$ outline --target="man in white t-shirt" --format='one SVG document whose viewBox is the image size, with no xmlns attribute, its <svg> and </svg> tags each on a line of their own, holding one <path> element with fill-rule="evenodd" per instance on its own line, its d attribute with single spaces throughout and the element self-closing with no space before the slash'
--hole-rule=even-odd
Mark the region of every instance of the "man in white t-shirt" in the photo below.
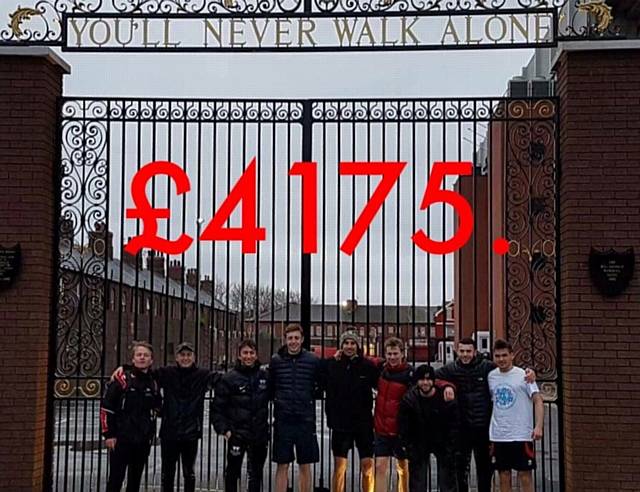
<svg viewBox="0 0 640 492">
<path fill-rule="evenodd" d="M 497 339 L 494 344 L 494 360 L 498 367 L 489 373 L 488 381 L 493 403 L 493 408 L 489 431 L 492 450 L 492 462 L 500 477 L 500 492 L 512 492 L 511 470 L 517 470 L 522 492 L 533 492 L 532 470 L 536 467 L 535 454 L 533 442 L 542 438 L 544 414 L 543 399 L 536 384 L 525 382 L 525 371 L 513 365 L 514 355 L 511 344 L 505 340 Z M 534 409 L 535 411 L 535 428 L 534 424 Z"/>
</svg>

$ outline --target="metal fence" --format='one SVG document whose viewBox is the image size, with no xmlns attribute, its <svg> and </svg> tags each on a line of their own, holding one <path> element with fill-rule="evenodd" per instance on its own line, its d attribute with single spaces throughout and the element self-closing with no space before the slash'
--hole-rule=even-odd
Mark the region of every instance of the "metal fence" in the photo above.
<svg viewBox="0 0 640 492">
<path fill-rule="evenodd" d="M 322 356 L 331 356 L 340 334 L 347 326 L 360 331 L 368 354 L 379 356 L 386 337 L 399 336 L 407 342 L 409 362 L 441 364 L 451 359 L 454 339 L 473 335 L 485 352 L 497 334 L 514 342 L 518 363 L 535 368 L 545 396 L 546 431 L 538 450 L 537 491 L 561 491 L 561 397 L 559 377 L 557 298 L 557 103 L 555 99 L 270 100 L 203 100 L 64 98 L 60 110 L 60 148 L 59 295 L 53 382 L 54 431 L 52 454 L 54 490 L 102 490 L 108 467 L 107 453 L 101 442 L 98 417 L 99 400 L 112 369 L 128 360 L 127 348 L 134 339 L 146 339 L 155 346 L 155 365 L 172 364 L 174 348 L 182 339 L 195 342 L 199 366 L 225 370 L 234 359 L 238 342 L 247 336 L 256 340 L 263 363 L 281 346 L 284 326 L 293 321 L 303 326 L 307 347 Z M 151 161 L 175 162 L 190 179 L 190 192 L 179 195 L 169 176 L 155 176 L 145 190 L 153 207 L 169 209 L 171 219 L 158 221 L 158 236 L 174 240 L 184 233 L 196 239 L 187 251 L 170 256 L 145 250 L 131 256 L 124 246 L 144 229 L 140 221 L 125 218 L 127 209 L 135 208 L 130 189 L 133 175 Z M 244 254 L 241 240 L 197 241 L 254 157 L 256 161 L 255 188 L 255 215 L 266 239 L 255 242 L 255 253 Z M 441 187 L 463 196 L 473 211 L 473 235 L 461 249 L 443 255 L 423 251 L 411 238 L 420 229 L 433 241 L 446 241 L 458 231 L 460 216 L 442 202 L 420 209 L 427 180 L 436 161 L 471 161 L 471 175 L 445 178 Z M 367 174 L 375 162 L 402 162 L 406 165 L 350 255 L 340 250 L 381 181 L 380 173 Z M 197 468 L 199 490 L 223 490 L 224 442 L 207 427 L 200 447 Z M 314 467 L 314 482 L 321 490 L 329 486 L 332 462 L 322 400 L 316 413 L 322 460 Z M 159 487 L 159 446 L 153 446 L 144 482 L 149 490 Z M 315 174 L 289 175 L 293 163 L 316 162 Z M 509 240 L 509 252 L 503 256 L 492 252 L 493 241 L 500 236 Z M 229 227 L 242 227 L 241 204 L 224 222 Z M 348 491 L 359 489 L 355 458 L 349 469 Z M 317 235 L 301 217 L 317 209 Z M 340 171 L 340 162 L 358 162 L 362 173 Z M 271 467 L 266 465 L 264 491 L 274 488 Z M 316 237 L 315 253 L 303 252 L 303 243 Z M 437 490 L 433 468 L 431 490 Z"/>
</svg>

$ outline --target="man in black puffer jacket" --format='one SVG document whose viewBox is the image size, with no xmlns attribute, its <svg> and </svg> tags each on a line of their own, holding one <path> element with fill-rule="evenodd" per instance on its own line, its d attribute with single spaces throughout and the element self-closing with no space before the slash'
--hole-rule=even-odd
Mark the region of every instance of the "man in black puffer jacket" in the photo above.
<svg viewBox="0 0 640 492">
<path fill-rule="evenodd" d="M 489 427 L 492 410 L 492 402 L 488 384 L 488 375 L 497 365 L 477 353 L 475 340 L 468 338 L 463 338 L 458 343 L 458 359 L 444 366 L 436 371 L 436 378 L 446 380 L 455 384 L 461 416 L 460 453 L 457 466 L 458 482 L 460 492 L 468 492 L 468 480 L 472 452 L 475 459 L 478 484 L 478 492 L 490 492 L 491 488 L 492 469 L 490 454 Z M 535 373 L 527 369 L 527 381 L 531 382 L 535 381 Z"/>
<path fill-rule="evenodd" d="M 302 348 L 303 336 L 302 328 L 298 325 L 292 324 L 285 329 L 285 345 L 273 356 L 269 367 L 274 403 L 274 422 L 273 461 L 277 463 L 275 492 L 286 492 L 289 466 L 295 459 L 299 467 L 299 492 L 311 492 L 311 464 L 319 461 L 319 451 L 316 433 L 315 399 L 319 388 L 321 375 L 320 361 L 318 357 Z"/>
<path fill-rule="evenodd" d="M 252 340 L 243 340 L 239 346 L 239 358 L 235 367 L 221 378 L 215 389 L 215 397 L 211 405 L 211 420 L 216 432 L 224 436 L 227 441 L 227 467 L 225 471 L 225 492 L 236 492 L 244 456 L 247 452 L 248 492 L 257 492 L 261 491 L 263 469 L 267 454 L 269 435 L 268 410 L 269 398 L 268 374 L 261 366 L 257 358 L 257 346 Z"/>
<path fill-rule="evenodd" d="M 212 387 L 220 376 L 218 372 L 196 367 L 194 347 L 188 341 L 179 344 L 176 350 L 176 365 L 162 367 L 151 372 L 163 392 L 162 418 L 160 431 L 162 464 L 161 469 L 162 492 L 173 492 L 177 462 L 181 461 L 184 480 L 184 492 L 195 492 L 195 464 L 198 448 L 198 441 L 202 438 L 204 401 L 206 392 Z M 114 377 L 119 380 L 126 379 L 121 367 L 114 372 Z"/>
</svg>

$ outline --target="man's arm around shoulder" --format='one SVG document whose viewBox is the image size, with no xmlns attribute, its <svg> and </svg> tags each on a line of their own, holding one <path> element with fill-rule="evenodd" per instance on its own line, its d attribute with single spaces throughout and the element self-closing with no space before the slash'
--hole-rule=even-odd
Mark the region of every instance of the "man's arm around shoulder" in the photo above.
<svg viewBox="0 0 640 492">
<path fill-rule="evenodd" d="M 544 415 L 544 403 L 542 395 L 539 391 L 534 393 L 532 397 L 534 407 L 535 425 L 532 436 L 532 440 L 538 440 L 542 439 L 543 435 Z"/>
</svg>

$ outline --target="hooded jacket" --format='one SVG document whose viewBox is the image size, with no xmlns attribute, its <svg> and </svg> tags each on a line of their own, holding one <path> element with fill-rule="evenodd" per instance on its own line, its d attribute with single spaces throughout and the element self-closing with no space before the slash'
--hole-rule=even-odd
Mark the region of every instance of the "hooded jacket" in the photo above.
<svg viewBox="0 0 640 492">
<path fill-rule="evenodd" d="M 298 354 L 292 355 L 288 353 L 287 347 L 283 345 L 272 358 L 269 368 L 272 393 L 274 404 L 274 417 L 276 422 L 305 423 L 315 422 L 315 400 L 320 383 L 320 359 L 314 354 L 303 349 Z"/>
<path fill-rule="evenodd" d="M 269 438 L 268 407 L 269 401 L 269 374 L 257 361 L 252 367 L 245 366 L 238 360 L 234 368 L 223 376 L 218 382 L 215 389 L 215 396 L 211 403 L 211 421 L 216 433 L 223 435 L 230 431 L 233 439 L 244 443 L 255 442 L 267 442 Z"/>
<path fill-rule="evenodd" d="M 496 367 L 494 363 L 477 355 L 469 364 L 464 364 L 458 359 L 437 370 L 436 377 L 452 382 L 456 385 L 458 404 L 460 408 L 461 424 L 465 429 L 488 429 L 491 417 L 492 407 L 491 396 L 488 385 L 488 373 Z"/>
</svg>

